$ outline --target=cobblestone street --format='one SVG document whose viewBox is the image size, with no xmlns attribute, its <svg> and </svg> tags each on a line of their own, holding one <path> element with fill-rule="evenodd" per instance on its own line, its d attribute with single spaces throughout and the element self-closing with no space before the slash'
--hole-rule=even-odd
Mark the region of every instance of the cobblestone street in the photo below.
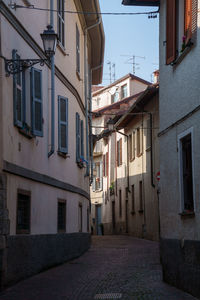
<svg viewBox="0 0 200 300">
<path fill-rule="evenodd" d="M 161 267 L 159 261 L 158 243 L 126 236 L 105 236 L 101 237 L 92 237 L 92 245 L 89 251 L 79 258 L 44 272 L 17 284 L 0 294 L 0 300 L 81 300 L 104 299 L 146 299 L 158 300 L 163 299 L 175 299 L 179 300 L 190 299 L 197 299 L 162 282 L 162 276 Z"/>
</svg>

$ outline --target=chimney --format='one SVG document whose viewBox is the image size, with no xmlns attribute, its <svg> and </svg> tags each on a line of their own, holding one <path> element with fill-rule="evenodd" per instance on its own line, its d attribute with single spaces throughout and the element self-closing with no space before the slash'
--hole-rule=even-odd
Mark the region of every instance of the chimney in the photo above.
<svg viewBox="0 0 200 300">
<path fill-rule="evenodd" d="M 159 70 L 157 70 L 153 72 L 153 82 L 154 84 L 159 83 L 159 74 L 160 74 Z"/>
</svg>

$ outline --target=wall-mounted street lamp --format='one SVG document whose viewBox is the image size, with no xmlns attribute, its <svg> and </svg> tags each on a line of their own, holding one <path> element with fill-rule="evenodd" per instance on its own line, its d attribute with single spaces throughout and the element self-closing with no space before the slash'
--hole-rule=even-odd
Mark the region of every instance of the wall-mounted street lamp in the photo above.
<svg viewBox="0 0 200 300">
<path fill-rule="evenodd" d="M 107 126 L 109 130 L 110 131 L 114 131 L 114 129 L 115 121 L 111 118 L 109 118 L 107 122 Z"/>
<path fill-rule="evenodd" d="M 51 58 L 55 53 L 56 46 L 57 42 L 57 35 L 53 29 L 51 25 L 48 25 L 46 30 L 41 34 L 42 42 L 43 40 L 44 51 L 47 58 L 45 59 L 6 59 L 5 57 L 1 56 L 4 59 L 5 63 L 5 68 L 7 76 L 11 74 L 16 74 L 23 71 L 26 68 L 32 67 L 34 65 L 39 63 L 42 66 L 45 62 L 50 60 Z"/>
</svg>

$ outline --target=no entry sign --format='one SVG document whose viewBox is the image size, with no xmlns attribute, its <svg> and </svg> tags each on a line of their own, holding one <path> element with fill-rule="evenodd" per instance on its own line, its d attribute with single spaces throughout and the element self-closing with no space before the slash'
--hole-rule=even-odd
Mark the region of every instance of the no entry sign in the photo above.
<svg viewBox="0 0 200 300">
<path fill-rule="evenodd" d="M 160 171 L 158 171 L 156 175 L 157 181 L 160 181 Z"/>
</svg>

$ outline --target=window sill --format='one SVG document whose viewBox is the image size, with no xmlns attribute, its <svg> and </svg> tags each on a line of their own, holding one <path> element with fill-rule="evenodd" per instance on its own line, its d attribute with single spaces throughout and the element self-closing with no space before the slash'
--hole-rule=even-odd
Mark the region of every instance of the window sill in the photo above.
<svg viewBox="0 0 200 300">
<path fill-rule="evenodd" d="M 187 46 L 186 46 L 184 50 L 171 64 L 174 68 L 175 67 L 181 63 L 185 56 L 189 53 L 192 48 L 193 44 L 194 46 L 193 42 L 190 41 Z"/>
<path fill-rule="evenodd" d="M 186 210 L 180 213 L 178 214 L 182 217 L 195 217 L 195 212 L 193 211 Z"/>
<path fill-rule="evenodd" d="M 77 71 L 76 70 L 76 75 L 79 81 L 81 81 L 80 73 Z"/>
<path fill-rule="evenodd" d="M 60 151 L 57 151 L 57 154 L 65 159 L 70 158 L 70 156 L 68 155 L 66 155 L 68 154 Z"/>
<path fill-rule="evenodd" d="M 29 230 L 17 229 L 16 232 L 16 234 L 30 234 L 30 231 Z"/>
<path fill-rule="evenodd" d="M 144 154 L 142 153 L 141 153 L 137 155 L 138 158 L 142 156 Z"/>
<path fill-rule="evenodd" d="M 31 139 L 35 137 L 30 131 L 31 130 L 27 130 L 23 128 L 18 128 L 20 134 L 21 134 L 29 139 Z"/>
<path fill-rule="evenodd" d="M 65 47 L 62 45 L 60 41 L 58 41 L 57 46 L 60 51 L 61 51 L 64 56 L 69 56 L 69 54 L 67 54 Z"/>
<path fill-rule="evenodd" d="M 150 146 L 146 148 L 146 152 L 150 152 L 151 150 L 151 146 Z"/>
</svg>

